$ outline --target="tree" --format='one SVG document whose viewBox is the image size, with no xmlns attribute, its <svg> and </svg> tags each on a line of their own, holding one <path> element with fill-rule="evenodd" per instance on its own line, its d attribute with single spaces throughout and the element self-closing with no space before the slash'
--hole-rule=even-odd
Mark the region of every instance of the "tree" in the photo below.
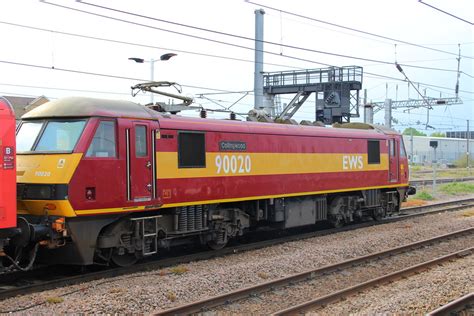
<svg viewBox="0 0 474 316">
<path fill-rule="evenodd" d="M 426 134 L 419 131 L 414 128 L 410 127 L 408 128 L 407 128 L 403 131 L 403 135 L 407 135 L 420 136 L 427 136 Z"/>
<path fill-rule="evenodd" d="M 446 134 L 441 132 L 434 132 L 429 135 L 432 137 L 446 137 Z"/>
</svg>

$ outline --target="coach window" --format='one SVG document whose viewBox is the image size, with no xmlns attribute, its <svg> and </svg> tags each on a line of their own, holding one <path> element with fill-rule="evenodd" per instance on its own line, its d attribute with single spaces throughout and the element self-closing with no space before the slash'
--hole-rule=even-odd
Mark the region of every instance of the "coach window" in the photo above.
<svg viewBox="0 0 474 316">
<path fill-rule="evenodd" d="M 380 162 L 380 141 L 378 140 L 368 140 L 368 164 L 379 164 Z"/>
<path fill-rule="evenodd" d="M 178 132 L 178 168 L 206 168 L 205 145 L 205 134 L 198 132 Z"/>
<path fill-rule="evenodd" d="M 86 153 L 86 157 L 96 157 L 105 158 L 116 157 L 116 147 L 115 124 L 113 121 L 101 121 L 95 133 L 92 141 Z"/>
<path fill-rule="evenodd" d="M 135 131 L 135 145 L 136 157 L 146 157 L 147 155 L 147 139 L 146 134 L 147 136 L 146 126 L 142 125 L 137 125 Z"/>
</svg>

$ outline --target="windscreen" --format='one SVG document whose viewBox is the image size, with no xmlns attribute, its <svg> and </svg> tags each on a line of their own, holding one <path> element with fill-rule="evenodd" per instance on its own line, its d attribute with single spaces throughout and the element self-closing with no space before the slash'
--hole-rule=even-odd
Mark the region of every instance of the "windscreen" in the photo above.
<svg viewBox="0 0 474 316">
<path fill-rule="evenodd" d="M 72 152 L 85 126 L 86 120 L 64 120 L 58 121 L 47 120 L 43 121 L 35 121 L 23 122 L 17 134 L 17 152 Z"/>
</svg>

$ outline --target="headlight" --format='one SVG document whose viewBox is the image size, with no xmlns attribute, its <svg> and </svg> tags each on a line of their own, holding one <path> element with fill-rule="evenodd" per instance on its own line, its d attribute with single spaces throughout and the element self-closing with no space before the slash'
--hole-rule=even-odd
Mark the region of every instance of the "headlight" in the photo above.
<svg viewBox="0 0 474 316">
<path fill-rule="evenodd" d="M 39 185 L 35 186 L 27 185 L 25 191 L 26 199 L 51 199 L 52 197 L 52 192 L 53 190 L 51 185 Z"/>
<path fill-rule="evenodd" d="M 68 186 L 64 184 L 17 184 L 17 198 L 25 200 L 63 200 L 67 199 Z"/>
</svg>

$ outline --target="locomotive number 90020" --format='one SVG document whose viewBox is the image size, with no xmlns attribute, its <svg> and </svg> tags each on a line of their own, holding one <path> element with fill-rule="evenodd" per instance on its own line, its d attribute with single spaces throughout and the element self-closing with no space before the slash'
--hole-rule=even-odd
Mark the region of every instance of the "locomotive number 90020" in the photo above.
<svg viewBox="0 0 474 316">
<path fill-rule="evenodd" d="M 241 174 L 250 173 L 252 165 L 251 161 L 251 157 L 248 155 L 217 155 L 215 158 L 215 163 L 217 170 L 216 169 L 217 174 Z"/>
</svg>

